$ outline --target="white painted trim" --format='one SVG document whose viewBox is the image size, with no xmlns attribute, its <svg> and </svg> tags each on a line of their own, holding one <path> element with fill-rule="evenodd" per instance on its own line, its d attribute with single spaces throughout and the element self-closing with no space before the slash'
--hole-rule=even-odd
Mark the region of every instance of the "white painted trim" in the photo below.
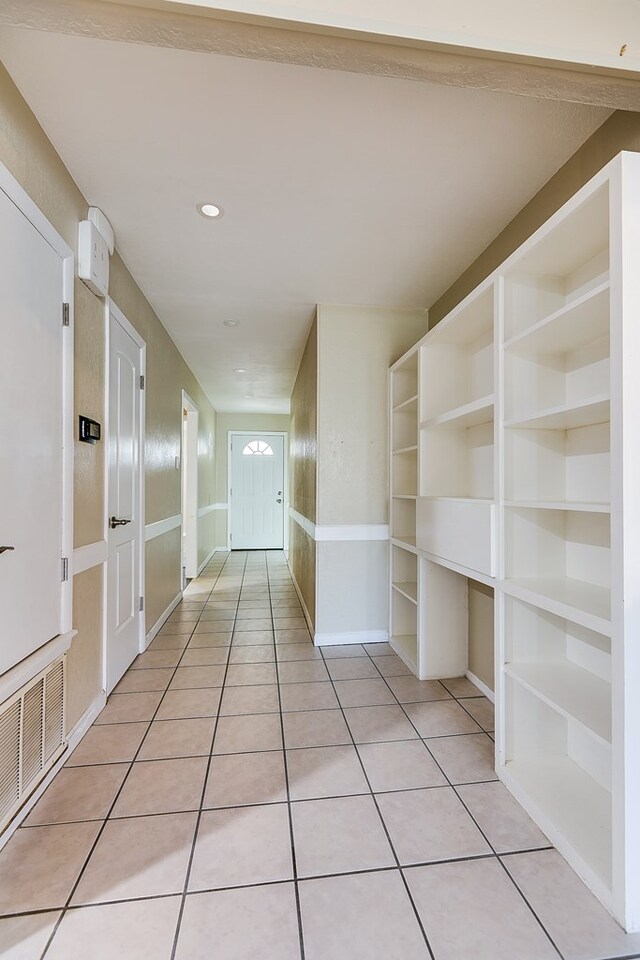
<svg viewBox="0 0 640 960">
<path fill-rule="evenodd" d="M 389 634 L 387 630 L 371 630 L 369 631 L 356 631 L 337 633 L 328 633 L 322 634 L 316 633 L 314 636 L 314 645 L 319 646 L 335 646 L 348 644 L 380 643 L 389 641 Z"/>
<path fill-rule="evenodd" d="M 0 850 L 4 847 L 15 831 L 20 827 L 59 771 L 68 761 L 70 755 L 80 742 L 106 704 L 106 692 L 101 691 L 67 736 L 67 747 L 35 790 L 21 807 L 0 837 Z"/>
<path fill-rule="evenodd" d="M 199 518 L 208 514 L 215 511 L 224 510 L 228 510 L 228 503 L 214 503 L 206 506 L 200 507 L 198 510 L 198 516 Z"/>
<path fill-rule="evenodd" d="M 479 691 L 493 703 L 495 703 L 495 693 L 482 681 L 473 673 L 467 669 L 466 676 L 479 690 Z"/>
<path fill-rule="evenodd" d="M 64 301 L 69 303 L 69 327 L 63 327 L 63 442 L 63 457 L 62 556 L 68 558 L 69 568 L 68 580 L 62 584 L 62 605 L 61 632 L 66 633 L 73 630 L 73 540 L 74 518 L 74 410 L 75 392 L 74 369 L 74 344 L 75 340 L 74 311 L 75 260 L 73 253 L 70 249 L 63 262 L 63 291 Z"/>
<path fill-rule="evenodd" d="M 368 525 L 324 525 L 315 527 L 315 538 L 317 542 L 328 541 L 333 542 L 344 541 L 348 542 L 363 541 L 387 541 L 389 537 L 389 524 L 370 524 Z"/>
<path fill-rule="evenodd" d="M 314 626 L 312 618 L 308 610 L 301 590 L 298 584 L 289 560 L 289 557 L 286 557 L 287 564 L 292 580 L 295 589 L 302 607 L 303 613 L 312 637 L 314 632 Z"/>
<path fill-rule="evenodd" d="M 221 545 L 214 548 L 214 553 L 218 552 L 225 553 L 230 553 L 228 545 L 224 544 L 226 545 Z"/>
<path fill-rule="evenodd" d="M 283 526 L 282 534 L 283 538 L 282 550 L 287 553 L 289 545 L 289 540 L 288 536 L 289 530 L 286 518 L 289 507 L 289 482 L 288 431 L 279 431 L 257 430 L 253 431 L 241 430 L 227 430 L 227 491 L 228 497 L 227 506 L 228 510 L 227 533 L 227 550 L 232 551 L 231 540 L 232 531 L 231 526 L 232 517 L 231 502 L 232 476 L 232 440 L 234 436 L 263 437 L 281 437 L 283 441 Z"/>
<path fill-rule="evenodd" d="M 317 542 L 352 542 L 375 541 L 387 541 L 389 537 L 389 524 L 369 524 L 317 525 L 290 507 L 289 515 L 307 534 L 310 538 Z"/>
<path fill-rule="evenodd" d="M 199 472 L 198 455 L 199 412 L 197 405 L 186 391 L 182 389 L 181 429 L 180 434 L 181 502 L 181 510 L 183 521 L 182 528 L 180 566 L 181 583 L 186 587 L 186 578 L 198 577 L 198 520 L 199 516 L 198 503 L 198 476 Z M 186 411 L 187 449 L 184 443 L 185 431 L 185 413 Z"/>
<path fill-rule="evenodd" d="M 168 618 L 183 598 L 183 594 L 180 590 L 177 594 L 147 633 L 145 638 L 144 649 L 146 649 L 157 634 Z"/>
<path fill-rule="evenodd" d="M 32 199 L 10 172 L 5 165 L 0 163 L 0 188 L 32 224 L 61 258 L 73 257 L 73 250 L 66 242 L 38 207 Z"/>
<path fill-rule="evenodd" d="M 101 540 L 74 549 L 73 556 L 73 575 L 76 576 L 86 571 L 107 561 L 107 540 Z"/>
<path fill-rule="evenodd" d="M 182 526 L 182 515 L 180 514 L 158 521 L 146 525 L 144 529 L 144 541 L 147 542 L 167 533 L 177 528 Z"/>
<path fill-rule="evenodd" d="M 293 507 L 289 507 L 289 515 L 292 520 L 306 532 L 308 536 L 315 541 L 316 537 L 316 527 L 315 523 L 296 511 Z"/>
<path fill-rule="evenodd" d="M 216 552 L 216 548 L 214 546 L 211 550 L 207 556 L 198 567 L 197 572 L 197 576 L 199 577 L 207 565 L 212 559 Z"/>
<path fill-rule="evenodd" d="M 0 703 L 4 703 L 11 696 L 29 682 L 69 649 L 73 637 L 78 633 L 75 629 L 55 637 L 33 652 L 8 670 L 0 678 Z"/>
</svg>

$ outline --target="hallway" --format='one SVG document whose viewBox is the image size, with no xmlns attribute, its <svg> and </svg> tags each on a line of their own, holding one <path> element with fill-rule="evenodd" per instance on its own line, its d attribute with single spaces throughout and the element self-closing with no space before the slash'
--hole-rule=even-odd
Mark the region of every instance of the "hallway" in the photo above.
<svg viewBox="0 0 640 960">
<path fill-rule="evenodd" d="M 125 675 L 100 716 L 22 826 L 0 854 L 0 955 L 6 960 L 112 960 L 249 960 L 428 960 L 545 960 L 556 957 L 589 960 L 640 955 L 640 936 L 625 936 L 493 775 L 492 706 L 467 679 L 420 683 L 385 644 L 313 648 L 283 554 L 275 552 L 217 554 L 145 652 Z"/>
</svg>

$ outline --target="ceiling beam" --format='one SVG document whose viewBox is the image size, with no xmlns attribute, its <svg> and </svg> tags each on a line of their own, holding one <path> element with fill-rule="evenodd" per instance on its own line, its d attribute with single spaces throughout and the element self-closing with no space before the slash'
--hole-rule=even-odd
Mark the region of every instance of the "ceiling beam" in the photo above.
<svg viewBox="0 0 640 960">
<path fill-rule="evenodd" d="M 490 51 L 420 40 L 300 22 L 282 21 L 165 0 L 24 0 L 4 0 L 0 6 L 0 24 L 102 39 L 147 44 L 170 48 L 405 79 L 547 99 L 595 105 L 615 109 L 640 111 L 640 78 L 635 70 L 548 60 L 502 51 Z"/>
</svg>

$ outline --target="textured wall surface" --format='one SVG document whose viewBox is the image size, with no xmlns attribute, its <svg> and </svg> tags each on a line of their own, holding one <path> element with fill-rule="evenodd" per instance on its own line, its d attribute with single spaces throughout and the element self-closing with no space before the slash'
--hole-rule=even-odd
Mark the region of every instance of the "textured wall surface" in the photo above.
<svg viewBox="0 0 640 960">
<path fill-rule="evenodd" d="M 316 317 L 312 325 L 303 355 L 291 399 L 290 448 L 290 500 L 292 508 L 314 524 L 316 520 L 317 423 L 318 355 L 318 326 Z M 310 617 L 315 624 L 315 587 L 316 567 L 315 542 L 293 519 L 290 523 L 290 565 L 301 591 Z"/>
<path fill-rule="evenodd" d="M 214 470 L 215 412 L 165 330 L 116 252 L 111 261 L 110 292 L 114 301 L 147 344 L 146 418 L 147 430 L 145 487 L 147 524 L 181 513 L 180 473 L 173 458 L 180 453 L 182 391 L 183 387 L 199 406 L 199 506 L 214 502 L 215 481 Z M 78 221 L 86 218 L 88 204 L 4 68 L 0 67 L 0 159 L 73 250 L 77 248 Z M 68 729 L 80 718 L 102 688 L 103 608 L 102 567 L 95 567 L 75 577 L 73 625 L 77 632 L 68 655 Z M 106 331 L 104 302 L 92 294 L 82 282 L 75 280 L 74 425 L 80 412 L 105 423 L 105 389 Z M 74 443 L 74 543 L 77 548 L 104 539 L 105 506 L 104 497 L 105 443 L 92 445 Z M 147 627 L 153 624 L 180 589 L 180 538 L 177 530 L 148 543 L 145 591 Z M 206 556 L 213 547 L 213 523 L 201 524 L 201 529 L 211 540 L 199 543 L 199 555 Z"/>
<path fill-rule="evenodd" d="M 552 49 L 559 59 L 534 57 L 478 52 L 471 47 L 422 42 L 424 29 L 413 37 L 410 27 L 405 38 L 392 28 L 387 35 L 379 7 L 373 20 L 370 3 L 366 15 L 370 26 L 357 32 L 358 17 L 353 18 L 340 7 L 340 13 L 349 19 L 349 29 L 333 28 L 324 8 L 317 23 L 306 26 L 299 9 L 289 6 L 287 19 L 274 26 L 268 16 L 234 14 L 224 10 L 191 9 L 189 14 L 163 0 L 125 0 L 125 4 L 105 3 L 100 0 L 4 0 L 0 7 L 0 23 L 93 37 L 264 60 L 503 92 L 523 96 L 596 104 L 617 109 L 638 109 L 637 53 L 630 47 L 626 60 L 615 59 L 623 39 L 616 38 L 608 66 L 597 68 L 593 48 L 589 50 L 588 69 L 568 63 L 574 49 L 571 43 L 580 32 L 581 22 L 572 23 L 572 33 Z M 604 23 L 620 33 L 628 33 L 606 11 L 601 14 Z M 417 4 L 430 25 L 433 30 L 434 5 Z M 502 3 L 501 26 L 508 21 L 507 12 L 522 5 Z M 458 31 L 467 16 L 451 11 Z M 535 25 L 548 19 L 535 7 Z M 480 14 L 483 25 L 489 23 L 484 11 Z M 593 12 L 583 23 L 593 24 Z M 511 49 L 509 39 L 504 40 L 506 51 Z M 399 16 L 394 6 L 393 20 Z"/>
<path fill-rule="evenodd" d="M 483 280 L 491 273 L 607 163 L 622 150 L 640 151 L 640 114 L 618 111 L 611 116 L 576 152 L 544 186 L 455 282 L 429 309 L 429 322 L 431 327 L 442 319 Z"/>
<path fill-rule="evenodd" d="M 492 690 L 494 690 L 494 593 L 493 589 L 476 581 L 470 581 L 468 592 L 469 644 L 469 670 L 473 673 Z"/>
<path fill-rule="evenodd" d="M 389 431 L 388 426 L 388 367 L 428 331 L 426 311 L 326 305 L 321 305 L 318 309 L 318 491 L 317 522 L 321 524 L 367 524 L 386 523 L 388 516 Z"/>
</svg>

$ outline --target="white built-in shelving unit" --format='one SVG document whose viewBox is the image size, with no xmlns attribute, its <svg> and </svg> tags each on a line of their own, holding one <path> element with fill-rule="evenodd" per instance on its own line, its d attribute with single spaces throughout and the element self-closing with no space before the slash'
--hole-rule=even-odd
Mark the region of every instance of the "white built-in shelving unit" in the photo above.
<svg viewBox="0 0 640 960">
<path fill-rule="evenodd" d="M 390 629 L 395 647 L 416 675 L 421 676 L 418 646 L 418 561 L 416 547 L 416 505 L 418 490 L 418 415 L 419 407 L 418 384 L 418 348 L 408 352 L 391 377 L 391 496 L 390 515 L 391 555 L 390 561 L 391 573 L 390 600 L 391 622 Z"/>
<path fill-rule="evenodd" d="M 392 442 L 391 491 L 392 568 L 390 643 L 423 680 L 467 671 L 466 589 L 471 579 L 494 587 L 495 633 L 496 764 L 499 776 L 569 862 L 627 930 L 640 929 L 640 405 L 640 155 L 623 153 L 610 163 L 470 295 L 391 368 Z"/>
</svg>

